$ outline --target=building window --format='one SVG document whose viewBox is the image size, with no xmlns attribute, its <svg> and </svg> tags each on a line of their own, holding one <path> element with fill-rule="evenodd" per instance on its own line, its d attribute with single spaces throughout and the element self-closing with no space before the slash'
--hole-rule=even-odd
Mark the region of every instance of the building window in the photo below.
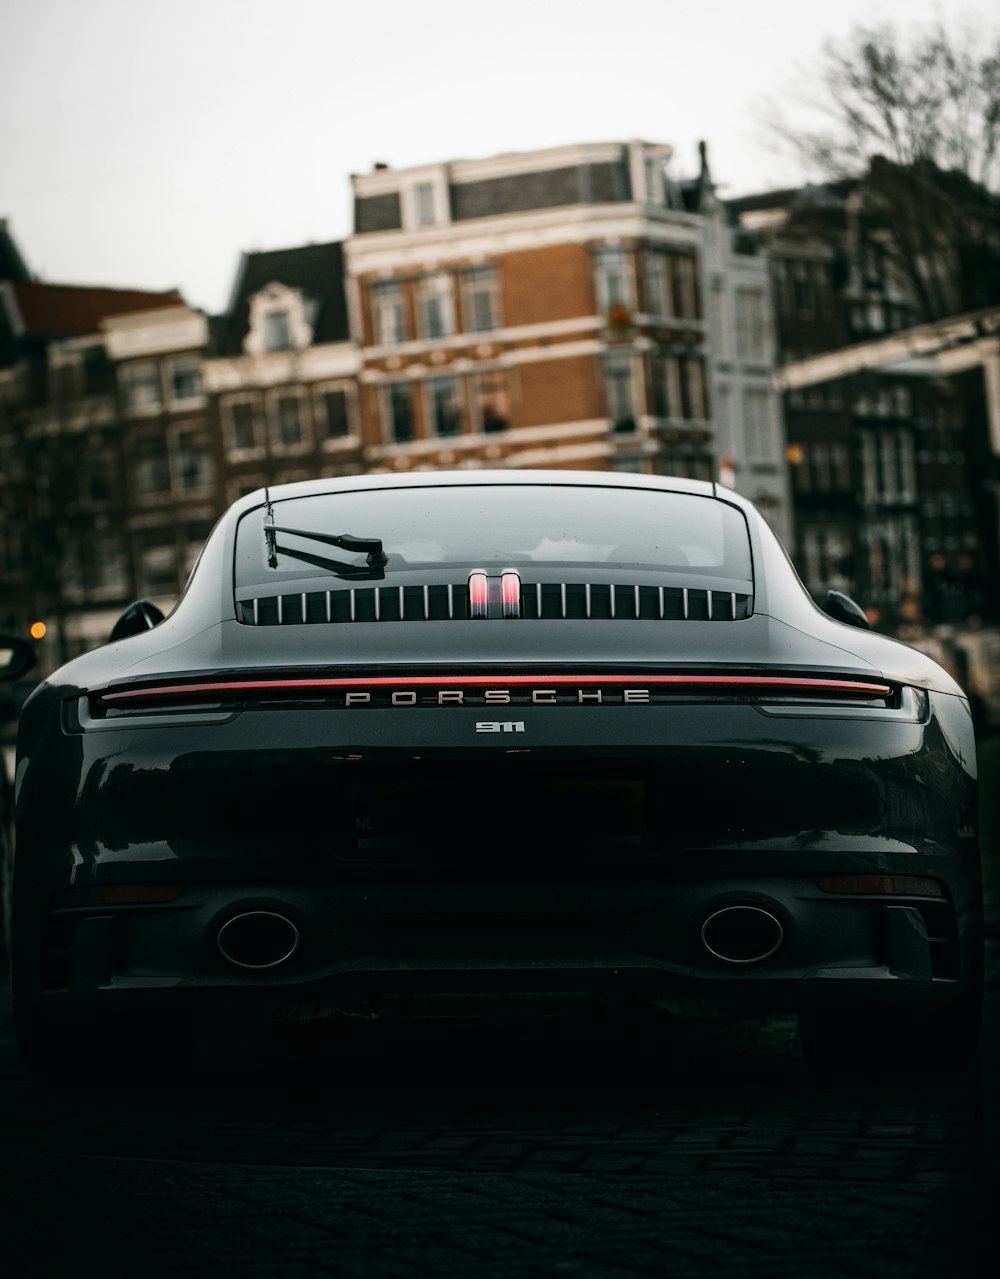
<svg viewBox="0 0 1000 1279">
<path fill-rule="evenodd" d="M 817 308 L 816 304 L 815 281 L 808 262 L 799 262 L 792 263 L 792 287 L 793 309 L 796 314 L 801 317 L 813 316 Z"/>
<path fill-rule="evenodd" d="M 474 424 L 476 430 L 482 433 L 497 433 L 507 430 L 510 424 L 510 399 L 508 377 L 506 371 L 499 369 L 482 369 L 473 378 L 473 398 L 475 418 Z"/>
<path fill-rule="evenodd" d="M 172 457 L 174 484 L 176 490 L 186 492 L 209 487 L 212 481 L 213 470 L 204 433 L 199 429 L 181 429 L 176 432 L 173 440 Z"/>
<path fill-rule="evenodd" d="M 873 289 L 884 289 L 886 282 L 886 255 L 884 246 L 870 240 L 863 240 L 860 245 L 858 253 L 858 262 L 862 279 L 863 287 Z"/>
<path fill-rule="evenodd" d="M 645 309 L 649 314 L 660 317 L 665 317 L 671 315 L 670 298 L 670 284 L 667 258 L 664 253 L 657 251 L 647 251 L 644 255 L 644 282 L 645 296 L 644 303 Z"/>
<path fill-rule="evenodd" d="M 631 274 L 625 250 L 617 248 L 606 248 L 595 251 L 595 279 L 599 314 L 605 318 L 610 317 L 613 309 L 621 308 L 629 315 L 634 309 L 634 301 Z"/>
<path fill-rule="evenodd" d="M 290 349 L 292 345 L 289 315 L 286 310 L 268 310 L 264 316 L 264 349 L 268 352 L 276 352 Z"/>
<path fill-rule="evenodd" d="M 694 420 L 706 420 L 709 416 L 707 397 L 707 389 L 703 362 L 700 357 L 684 357 L 681 362 L 683 372 L 684 416 Z"/>
<path fill-rule="evenodd" d="M 133 487 L 136 493 L 143 496 L 153 496 L 165 494 L 170 490 L 170 473 L 166 442 L 162 434 L 147 433 L 134 438 L 131 446 Z"/>
<path fill-rule="evenodd" d="M 124 396 L 126 408 L 130 411 L 138 413 L 147 412 L 156 408 L 162 403 L 162 395 L 159 369 L 155 363 L 143 363 L 123 366 L 122 372 Z"/>
<path fill-rule="evenodd" d="M 76 482 L 79 502 L 85 506 L 97 505 L 107 502 L 111 496 L 109 478 L 109 452 L 104 451 L 108 446 L 104 441 L 94 439 L 95 451 L 83 453 L 78 460 L 76 470 Z"/>
<path fill-rule="evenodd" d="M 777 457 L 779 445 L 776 427 L 772 432 L 771 396 L 766 390 L 749 388 L 744 391 L 743 401 L 744 423 L 744 444 L 747 460 L 751 462 L 765 462 Z"/>
<path fill-rule="evenodd" d="M 697 319 L 702 316 L 698 293 L 698 276 L 695 258 L 691 255 L 657 249 L 647 249 L 642 256 L 644 307 L 649 314 L 663 318 Z"/>
<path fill-rule="evenodd" d="M 874 333 L 883 332 L 886 328 L 886 318 L 885 309 L 881 301 L 868 302 L 865 314 L 867 330 Z"/>
<path fill-rule="evenodd" d="M 413 190 L 416 221 L 419 226 L 433 225 L 437 220 L 436 213 L 434 185 L 430 182 L 420 182 L 415 185 Z"/>
<path fill-rule="evenodd" d="M 653 415 L 658 418 L 666 419 L 671 416 L 670 362 L 668 357 L 660 351 L 654 351 L 650 358 L 651 391 L 650 400 Z"/>
<path fill-rule="evenodd" d="M 28 557 L 26 553 L 26 541 L 22 527 L 15 524 L 0 524 L 0 557 L 12 577 L 28 566 Z"/>
<path fill-rule="evenodd" d="M 347 388 L 328 388 L 321 391 L 317 398 L 317 431 L 322 441 L 338 440 L 353 434 L 352 415 L 352 406 Z"/>
<path fill-rule="evenodd" d="M 263 445 L 255 402 L 251 400 L 241 400 L 228 403 L 223 407 L 227 423 L 228 448 L 234 452 L 248 452 L 259 450 Z"/>
<path fill-rule="evenodd" d="M 830 448 L 831 482 L 834 488 L 845 492 L 851 488 L 851 481 L 849 455 L 847 447 L 842 443 L 831 443 Z"/>
<path fill-rule="evenodd" d="M 92 558 L 91 565 L 93 591 L 102 595 L 121 596 L 127 593 L 128 583 L 126 559 L 120 538 L 117 534 L 104 533 L 96 535 L 92 548 Z"/>
<path fill-rule="evenodd" d="M 678 318 L 689 319 L 698 319 L 702 316 L 699 298 L 697 265 L 694 257 L 687 254 L 672 254 L 670 257 L 674 313 Z"/>
<path fill-rule="evenodd" d="M 707 390 L 703 363 L 701 357 L 671 354 L 661 350 L 652 357 L 652 395 L 653 411 L 657 417 L 682 420 L 704 420 L 708 419 Z"/>
<path fill-rule="evenodd" d="M 860 449 L 862 492 L 864 501 L 869 503 L 882 502 L 912 502 L 916 500 L 916 471 L 913 438 L 905 431 L 883 429 L 879 431 L 865 430 L 860 431 Z"/>
<path fill-rule="evenodd" d="M 408 337 L 403 289 L 399 283 L 392 281 L 383 281 L 375 284 L 372 289 L 372 300 L 375 340 L 378 345 L 393 345 L 406 341 Z"/>
<path fill-rule="evenodd" d="M 462 274 L 462 303 L 464 327 L 468 332 L 485 332 L 499 327 L 498 285 L 495 268 L 489 266 L 466 269 Z"/>
<path fill-rule="evenodd" d="M 409 382 L 394 382 L 386 385 L 383 392 L 383 408 L 386 439 L 392 443 L 407 443 L 413 439 L 413 428 L 411 398 L 411 386 Z"/>
<path fill-rule="evenodd" d="M 793 472 L 796 491 L 803 493 L 823 493 L 848 491 L 851 486 L 848 451 L 844 444 L 836 442 L 817 442 L 809 445 L 808 450 L 801 446 L 790 446 L 795 450 L 790 459 L 793 464 Z"/>
<path fill-rule="evenodd" d="M 842 529 L 813 526 L 805 528 L 803 536 L 804 577 L 811 592 L 818 597 L 830 588 L 850 593 L 852 586 L 848 574 L 851 570 L 851 540 L 849 534 Z"/>
<path fill-rule="evenodd" d="M 175 549 L 172 545 L 155 545 L 145 547 L 140 554 L 141 594 L 153 597 L 174 594 L 177 589 L 177 569 Z"/>
<path fill-rule="evenodd" d="M 454 311 L 451 276 L 442 273 L 424 277 L 420 281 L 418 287 L 418 307 L 420 323 L 420 336 L 426 339 L 435 339 L 451 335 L 454 331 Z"/>
<path fill-rule="evenodd" d="M 169 366 L 168 379 L 171 400 L 176 401 L 184 401 L 200 398 L 202 391 L 202 384 L 200 363 L 193 359 L 171 361 Z"/>
<path fill-rule="evenodd" d="M 276 451 L 301 447 L 305 442 L 300 399 L 296 393 L 278 393 L 271 401 L 272 444 Z"/>
<path fill-rule="evenodd" d="M 462 433 L 463 427 L 462 415 L 459 401 L 457 381 L 452 375 L 429 378 L 426 385 L 427 405 L 427 416 L 432 432 L 439 437 L 453 436 Z"/>
<path fill-rule="evenodd" d="M 604 381 L 608 412 L 614 431 L 618 433 L 634 432 L 636 428 L 636 409 L 633 380 L 633 361 L 631 356 L 624 353 L 612 353 L 604 358 Z"/>
<path fill-rule="evenodd" d="M 735 297 L 735 309 L 737 350 L 740 359 L 747 362 L 761 364 L 767 361 L 767 344 L 766 321 L 763 292 L 759 290 L 737 289 Z"/>
<path fill-rule="evenodd" d="M 830 449 L 826 444 L 817 442 L 810 451 L 810 462 L 812 470 L 812 486 L 814 491 L 822 493 L 829 493 L 833 487 L 832 458 Z"/>
<path fill-rule="evenodd" d="M 790 313 L 793 309 L 791 290 L 790 267 L 789 263 L 782 259 L 773 258 L 771 264 L 771 272 L 774 298 L 776 310 L 783 315 Z"/>
</svg>

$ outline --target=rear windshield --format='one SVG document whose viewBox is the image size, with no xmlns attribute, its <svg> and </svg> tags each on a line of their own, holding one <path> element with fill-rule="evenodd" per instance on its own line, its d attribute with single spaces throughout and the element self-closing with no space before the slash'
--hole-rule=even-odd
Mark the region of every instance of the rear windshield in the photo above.
<svg viewBox="0 0 1000 1279">
<path fill-rule="evenodd" d="M 506 484 L 379 489 L 292 498 L 273 502 L 274 523 L 282 529 L 381 540 L 385 557 L 384 576 L 448 565 L 460 570 L 546 569 L 608 565 L 647 570 L 664 569 L 751 583 L 751 559 L 747 525 L 738 509 L 710 497 L 630 488 Z M 238 529 L 235 572 L 237 589 L 320 572 L 355 574 L 366 566 L 367 553 L 347 550 L 284 531 L 277 535 L 278 567 L 267 567 L 264 509 L 245 514 Z"/>
</svg>

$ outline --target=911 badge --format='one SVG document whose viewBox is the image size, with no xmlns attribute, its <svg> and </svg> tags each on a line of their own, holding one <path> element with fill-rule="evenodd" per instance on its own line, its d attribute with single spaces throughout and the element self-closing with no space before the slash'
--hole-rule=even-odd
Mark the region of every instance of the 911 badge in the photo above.
<svg viewBox="0 0 1000 1279">
<path fill-rule="evenodd" d="M 477 721 L 475 731 L 479 733 L 520 732 L 525 732 L 525 721 Z"/>
</svg>

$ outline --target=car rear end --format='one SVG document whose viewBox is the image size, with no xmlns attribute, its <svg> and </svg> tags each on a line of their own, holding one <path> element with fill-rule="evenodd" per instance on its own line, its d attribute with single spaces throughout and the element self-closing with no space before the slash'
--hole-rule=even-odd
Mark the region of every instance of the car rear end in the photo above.
<svg viewBox="0 0 1000 1279">
<path fill-rule="evenodd" d="M 620 1009 L 744 1013 L 800 1008 L 836 995 L 929 1010 L 952 1002 L 974 966 L 978 888 L 974 746 L 966 702 L 934 665 L 896 644 L 823 618 L 806 598 L 773 537 L 749 506 L 702 486 L 503 481 L 267 496 L 234 515 L 198 571 L 222 565 L 231 613 L 199 627 L 211 588 L 202 582 L 153 636 L 125 642 L 138 657 L 120 670 L 108 661 L 84 682 L 67 677 L 27 710 L 20 740 L 21 935 L 34 999 L 52 1008 L 114 1008 L 291 1019 L 340 1012 L 401 1014 L 441 1009 L 458 997 L 612 1003 Z M 315 538 L 347 532 L 369 549 L 353 552 Z"/>
</svg>

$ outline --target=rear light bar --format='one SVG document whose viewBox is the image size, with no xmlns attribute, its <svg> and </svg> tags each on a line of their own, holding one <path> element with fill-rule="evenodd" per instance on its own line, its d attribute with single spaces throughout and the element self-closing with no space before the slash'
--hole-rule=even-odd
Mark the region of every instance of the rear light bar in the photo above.
<svg viewBox="0 0 1000 1279">
<path fill-rule="evenodd" d="M 174 705 L 180 703 L 290 697 L 318 698 L 343 693 L 399 692 L 422 689 L 454 694 L 464 690 L 492 689 L 515 690 L 542 702 L 552 700 L 559 690 L 576 690 L 589 698 L 603 688 L 635 693 L 715 694 L 776 699 L 821 700 L 834 702 L 884 700 L 893 692 L 891 684 L 870 680 L 801 676 L 738 674 L 701 674 L 499 675 L 435 676 L 321 677 L 194 681 L 107 690 L 96 696 L 98 707 Z M 631 696 L 624 700 L 643 701 L 650 697 Z"/>
</svg>

